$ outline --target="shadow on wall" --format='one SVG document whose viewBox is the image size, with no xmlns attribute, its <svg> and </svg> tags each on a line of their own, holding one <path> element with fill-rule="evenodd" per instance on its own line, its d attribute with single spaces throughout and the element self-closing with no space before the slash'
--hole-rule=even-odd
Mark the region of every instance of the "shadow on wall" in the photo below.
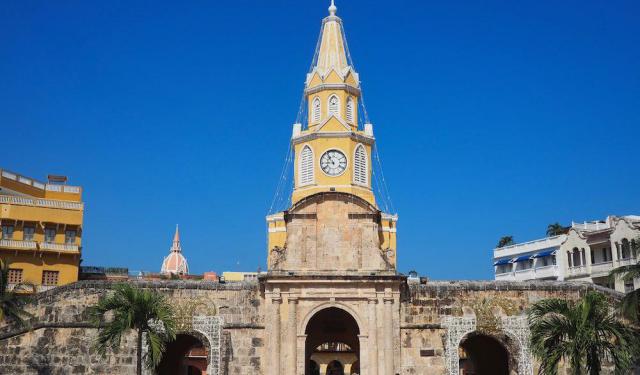
<svg viewBox="0 0 640 375">
<path fill-rule="evenodd" d="M 52 359 L 46 347 L 49 343 L 55 343 L 54 332 L 52 329 L 46 329 L 42 337 L 39 338 L 31 356 L 26 361 L 28 368 L 34 370 L 39 375 L 49 375 L 53 373 Z"/>
</svg>

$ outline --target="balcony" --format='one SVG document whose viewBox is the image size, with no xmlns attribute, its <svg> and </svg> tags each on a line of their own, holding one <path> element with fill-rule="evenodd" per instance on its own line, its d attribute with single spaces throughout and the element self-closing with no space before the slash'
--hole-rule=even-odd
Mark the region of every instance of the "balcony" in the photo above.
<svg viewBox="0 0 640 375">
<path fill-rule="evenodd" d="M 607 262 L 593 263 L 591 266 L 591 272 L 592 276 L 596 277 L 602 275 L 608 275 L 609 273 L 613 268 L 613 262 L 611 261 L 605 261 Z"/>
<path fill-rule="evenodd" d="M 563 243 L 566 238 L 566 235 L 558 235 L 560 236 L 549 237 L 537 240 L 516 244 L 494 249 L 494 258 L 500 258 L 510 256 L 515 256 L 527 253 L 534 253 L 545 249 L 558 248 Z"/>
<path fill-rule="evenodd" d="M 616 261 L 615 263 L 616 268 L 619 267 L 633 265 L 637 263 L 637 261 L 636 259 L 632 257 L 627 257 L 629 258 L 623 258 Z"/>
<path fill-rule="evenodd" d="M 543 266 L 535 268 L 535 278 L 538 279 L 556 278 L 558 275 L 558 266 L 556 265 L 550 265 L 548 266 Z"/>
<path fill-rule="evenodd" d="M 586 266 L 573 266 L 575 267 L 570 267 L 568 271 L 568 277 L 577 277 L 586 276 L 589 274 Z"/>
<path fill-rule="evenodd" d="M 42 242 L 44 243 L 39 243 L 40 250 L 45 251 L 50 251 L 64 253 L 79 253 L 79 246 L 72 244 L 63 244 L 47 242 Z"/>
<path fill-rule="evenodd" d="M 495 280 L 500 281 L 514 281 L 516 280 L 515 276 L 513 272 L 508 272 L 506 273 L 496 274 L 495 276 Z"/>
<path fill-rule="evenodd" d="M 515 270 L 515 279 L 519 281 L 526 280 L 530 280 L 535 279 L 535 271 L 533 268 L 517 270 Z"/>
<path fill-rule="evenodd" d="M 522 281 L 539 279 L 543 279 L 556 278 L 558 275 L 558 265 L 551 265 L 549 266 L 541 266 L 541 267 L 518 270 L 514 272 L 510 272 L 502 273 L 495 274 L 495 280 L 502 281 Z"/>
<path fill-rule="evenodd" d="M 0 195 L 0 204 L 11 204 L 16 205 L 35 206 L 40 207 L 61 209 L 76 210 L 83 210 L 83 203 L 79 202 L 75 202 L 58 200 L 43 199 L 23 197 L 3 195 Z"/>
<path fill-rule="evenodd" d="M 37 251 L 37 250 L 50 252 L 61 253 L 79 254 L 80 250 L 80 246 L 73 244 L 63 244 L 57 243 L 29 241 L 25 241 L 9 239 L 2 239 L 0 242 L 0 248 L 5 248 L 15 250 L 30 250 Z"/>
<path fill-rule="evenodd" d="M 8 239 L 1 239 L 0 242 L 0 248 L 24 249 L 29 250 L 36 250 L 37 248 L 37 243 L 34 241 L 23 241 Z"/>
<path fill-rule="evenodd" d="M 611 228 L 611 224 L 608 219 L 606 222 L 595 221 L 591 222 L 578 223 L 572 222 L 571 228 L 581 231 L 597 231 Z"/>
</svg>

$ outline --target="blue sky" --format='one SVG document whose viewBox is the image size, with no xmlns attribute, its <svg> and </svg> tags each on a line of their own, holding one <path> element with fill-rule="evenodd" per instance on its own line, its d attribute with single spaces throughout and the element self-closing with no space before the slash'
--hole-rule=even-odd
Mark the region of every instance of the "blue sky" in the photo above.
<svg viewBox="0 0 640 375">
<path fill-rule="evenodd" d="M 266 250 L 264 218 L 277 183 L 304 81 L 328 1 L 255 1 L 213 2 L 115 1 L 5 2 L 0 10 L 0 167 L 43 180 L 47 173 L 68 174 L 71 183 L 83 185 L 86 205 L 83 264 L 118 266 L 157 272 L 168 250 L 176 222 L 180 224 L 184 250 L 193 272 L 265 269 Z M 638 151 L 640 143 L 640 3 L 636 1 L 452 1 L 337 1 L 338 14 L 343 18 L 351 53 L 360 75 L 393 201 L 399 216 L 399 271 L 414 269 L 435 279 L 476 279 L 492 277 L 491 250 L 501 235 L 512 234 L 519 242 L 543 236 L 547 223 L 600 219 L 609 214 L 640 214 Z"/>
</svg>

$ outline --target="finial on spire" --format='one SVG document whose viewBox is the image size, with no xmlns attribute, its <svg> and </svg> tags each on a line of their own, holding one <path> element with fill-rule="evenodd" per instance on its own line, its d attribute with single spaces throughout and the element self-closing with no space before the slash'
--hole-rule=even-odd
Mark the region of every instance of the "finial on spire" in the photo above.
<svg viewBox="0 0 640 375">
<path fill-rule="evenodd" d="M 175 246 L 177 244 L 179 248 L 180 237 L 179 232 L 179 227 L 177 223 L 176 225 L 176 230 L 174 235 L 174 239 L 173 242 Z"/>
<path fill-rule="evenodd" d="M 329 8 L 328 8 L 330 16 L 335 16 L 336 14 L 337 8 L 334 3 L 334 0 L 331 0 L 331 4 Z"/>
</svg>

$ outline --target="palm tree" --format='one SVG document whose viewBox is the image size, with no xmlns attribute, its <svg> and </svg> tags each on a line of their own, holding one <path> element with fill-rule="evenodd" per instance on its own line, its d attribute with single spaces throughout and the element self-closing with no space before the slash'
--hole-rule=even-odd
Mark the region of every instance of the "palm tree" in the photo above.
<svg viewBox="0 0 640 375">
<path fill-rule="evenodd" d="M 628 319 L 636 323 L 640 322 L 640 289 L 636 289 L 626 293 L 620 304 L 620 309 L 622 314 Z M 624 281 L 628 282 L 640 277 L 640 260 L 634 264 L 619 267 L 613 270 L 610 274 L 611 279 L 615 282 L 615 278 L 620 278 Z M 634 253 L 636 254 L 640 253 L 640 236 L 635 241 L 631 241 L 631 245 Z"/>
<path fill-rule="evenodd" d="M 146 366 L 150 369 L 154 368 L 159 364 L 167 342 L 175 339 L 175 322 L 172 308 L 163 296 L 157 292 L 138 288 L 125 283 L 115 285 L 113 293 L 100 299 L 96 305 L 90 308 L 90 315 L 94 324 L 100 329 L 96 343 L 96 348 L 99 353 L 104 356 L 108 348 L 115 349 L 120 345 L 121 337 L 132 329 L 137 332 L 137 375 L 142 374 L 142 344 L 144 335 L 147 345 Z M 107 312 L 112 318 L 106 319 Z"/>
<path fill-rule="evenodd" d="M 567 233 L 568 229 L 560 224 L 560 223 L 556 222 L 556 223 L 549 224 L 547 227 L 546 234 L 549 237 L 557 236 L 563 234 Z"/>
<path fill-rule="evenodd" d="M 15 285 L 11 290 L 9 286 L 9 268 L 7 263 L 0 259 L 0 322 L 5 321 L 11 322 L 21 326 L 25 325 L 25 319 L 31 318 L 31 314 L 24 310 L 24 306 L 29 297 L 23 292 L 29 292 L 30 285 L 24 284 Z"/>
<path fill-rule="evenodd" d="M 511 236 L 505 236 L 501 237 L 497 245 L 497 248 L 505 247 L 506 246 L 513 245 L 514 243 L 514 241 L 513 236 L 509 235 Z"/>
<path fill-rule="evenodd" d="M 576 375 L 588 374 L 593 375 L 600 374 L 602 362 L 607 357 L 613 361 L 617 374 L 626 374 L 639 354 L 638 345 L 639 331 L 621 322 L 609 308 L 609 303 L 603 294 L 591 291 L 579 300 L 574 302 L 555 298 L 542 300 L 532 305 L 528 314 L 531 337 L 532 352 L 540 361 L 539 375 L 556 375 L 559 361 L 563 360 L 571 366 L 571 374 Z"/>
</svg>

